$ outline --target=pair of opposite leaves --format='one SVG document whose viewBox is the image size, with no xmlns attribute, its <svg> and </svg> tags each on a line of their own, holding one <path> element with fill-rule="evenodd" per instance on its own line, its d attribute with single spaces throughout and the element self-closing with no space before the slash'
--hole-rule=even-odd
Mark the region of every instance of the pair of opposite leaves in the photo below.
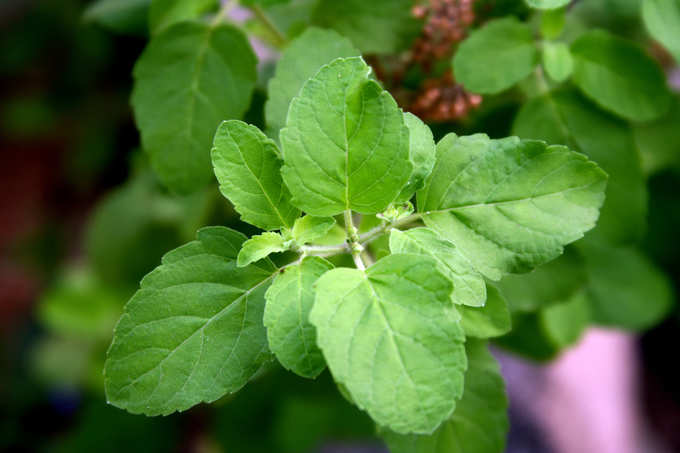
<svg viewBox="0 0 680 453">
<path fill-rule="evenodd" d="M 360 58 L 335 59 L 309 80 L 291 104 L 286 129 L 282 130 L 283 169 L 276 145 L 255 129 L 240 122 L 225 122 L 216 135 L 213 162 L 222 191 L 234 204 L 244 220 L 266 230 L 290 228 L 302 209 L 310 214 L 330 216 L 349 209 L 364 213 L 379 213 L 393 201 L 410 195 L 427 180 L 418 194 L 418 207 L 436 240 L 438 234 L 457 244 L 453 249 L 466 272 L 497 279 L 505 272 L 522 272 L 560 255 L 563 245 L 577 239 L 595 224 L 607 176 L 586 158 L 563 147 L 512 138 L 493 141 L 482 135 L 459 138 L 450 134 L 438 144 L 430 165 L 415 157 L 418 137 L 428 128 L 420 123 L 410 131 L 393 99 L 368 77 L 369 69 Z M 307 259 L 298 268 L 301 289 L 302 268 L 313 261 L 317 272 L 305 280 L 307 289 L 316 282 L 315 298 L 303 308 L 300 291 L 291 312 L 299 317 L 279 347 L 271 337 L 268 342 L 281 361 L 285 363 L 286 341 L 299 334 L 316 339 L 335 379 L 347 389 L 353 400 L 379 423 L 398 432 L 430 433 L 451 414 L 462 392 L 465 364 L 464 335 L 450 297 L 456 275 L 431 258 L 439 252 L 429 241 L 417 255 L 395 254 L 381 260 L 365 272 L 354 269 L 331 269 L 321 258 Z M 209 229 L 197 241 L 166 255 L 162 265 L 143 280 L 142 287 L 128 304 L 110 350 L 106 370 L 107 393 L 113 403 L 137 413 L 160 414 L 185 409 L 201 401 L 212 401 L 245 385 L 268 357 L 267 339 L 280 325 L 277 303 L 268 303 L 269 317 L 264 311 L 264 292 L 279 271 L 266 259 L 239 269 L 234 261 L 241 242 L 229 246 Z M 279 293 L 285 293 L 285 284 L 271 286 L 270 301 Z M 275 280 L 285 282 L 292 268 Z M 300 364 L 316 372 L 313 361 Z M 263 314 L 270 331 L 263 329 Z M 308 342 L 306 352 L 317 346 Z"/>
</svg>

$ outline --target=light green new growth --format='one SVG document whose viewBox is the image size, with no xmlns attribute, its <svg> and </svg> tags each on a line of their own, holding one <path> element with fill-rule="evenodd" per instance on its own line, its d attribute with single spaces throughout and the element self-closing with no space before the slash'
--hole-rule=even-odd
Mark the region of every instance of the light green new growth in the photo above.
<svg viewBox="0 0 680 453">
<path fill-rule="evenodd" d="M 284 238 L 280 234 L 272 232 L 266 232 L 262 234 L 254 236 L 246 241 L 244 243 L 237 257 L 237 263 L 238 267 L 243 267 L 260 260 L 268 256 L 273 253 L 285 251 L 287 249 Z"/>
</svg>

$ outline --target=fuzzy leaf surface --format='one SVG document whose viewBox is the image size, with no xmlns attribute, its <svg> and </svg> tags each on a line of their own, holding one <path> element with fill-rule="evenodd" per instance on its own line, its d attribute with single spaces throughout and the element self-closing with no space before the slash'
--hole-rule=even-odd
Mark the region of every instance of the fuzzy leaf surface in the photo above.
<svg viewBox="0 0 680 453">
<path fill-rule="evenodd" d="M 306 257 L 300 264 L 288 267 L 276 278 L 266 294 L 267 301 L 264 314 L 264 323 L 267 329 L 267 336 L 270 348 L 284 367 L 303 377 L 315 378 L 322 372 L 326 365 L 324 358 L 316 343 L 316 331 L 313 325 L 308 321 L 310 311 L 314 303 L 315 292 L 313 286 L 319 277 L 333 268 L 332 264 L 320 257 Z"/>
<path fill-rule="evenodd" d="M 236 266 L 234 250 L 237 240 L 244 241 L 244 235 L 223 227 L 200 229 L 197 240 L 168 254 L 162 264 L 144 278 L 139 289 L 127 304 L 114 333 L 114 338 L 107 354 L 105 369 L 105 387 L 108 400 L 114 405 L 130 412 L 151 415 L 164 415 L 187 409 L 201 402 L 212 402 L 226 394 L 239 390 L 270 357 L 262 319 L 265 302 L 264 293 L 278 270 L 267 260 L 241 269 Z"/>
<path fill-rule="evenodd" d="M 284 227 L 290 228 L 300 213 L 298 209 L 292 205 L 290 192 L 284 184 L 280 173 L 282 164 L 276 144 L 268 138 L 256 127 L 237 120 L 222 122 L 216 133 L 211 154 L 215 173 L 223 195 L 233 203 L 242 220 L 265 230 L 272 230 Z"/>
<path fill-rule="evenodd" d="M 409 159 L 409 133 L 400 110 L 393 98 L 374 81 L 369 79 L 370 69 L 360 57 L 337 59 L 325 66 L 313 77 L 306 82 L 298 95 L 291 103 L 286 126 L 280 134 L 284 157 L 283 178 L 293 196 L 293 203 L 308 214 L 319 216 L 332 216 L 349 209 L 366 214 L 382 212 L 398 195 L 410 176 L 413 167 Z"/>
<path fill-rule="evenodd" d="M 143 148 L 150 156 L 152 165 L 162 182 L 173 191 L 184 193 L 195 191 L 212 180 L 209 150 L 216 129 L 222 120 L 241 117 L 249 105 L 256 78 L 256 58 L 245 35 L 233 26 L 225 24 L 213 26 L 200 22 L 180 22 L 164 29 L 153 38 L 136 64 L 133 73 L 135 82 L 131 101 L 136 122 L 141 134 Z"/>
<path fill-rule="evenodd" d="M 468 359 L 468 369 L 465 375 L 465 390 L 452 416 L 430 435 L 399 435 L 392 432 L 384 432 L 383 436 L 392 453 L 500 453 L 504 451 L 507 433 L 509 429 L 508 411 L 508 399 L 506 395 L 504 382 L 498 363 L 488 350 L 485 342 L 477 340 L 468 340 L 466 347 Z"/>
<path fill-rule="evenodd" d="M 464 137 L 448 134 L 437 144 L 437 161 L 425 188 L 418 192 L 418 207 L 426 224 L 455 246 L 477 271 L 496 281 L 505 273 L 523 273 L 560 255 L 565 245 L 578 239 L 595 225 L 604 196 L 607 176 L 595 163 L 563 146 L 548 146 L 545 142 L 520 140 L 517 136 L 493 141 L 483 134 Z"/>
<path fill-rule="evenodd" d="M 463 331 L 459 322 L 460 318 L 450 299 L 452 284 L 439 270 L 431 259 L 416 255 L 393 254 L 381 259 L 366 270 L 340 268 L 329 271 L 317 281 L 315 302 L 309 318 L 317 330 L 317 340 L 335 380 L 345 386 L 352 400 L 379 424 L 400 433 L 430 433 L 452 413 L 463 389 L 463 374 L 466 368 Z"/>
</svg>

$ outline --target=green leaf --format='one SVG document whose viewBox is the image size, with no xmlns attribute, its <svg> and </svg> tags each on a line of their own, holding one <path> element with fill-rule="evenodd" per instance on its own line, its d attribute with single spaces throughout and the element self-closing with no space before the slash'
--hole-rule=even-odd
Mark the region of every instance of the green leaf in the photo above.
<svg viewBox="0 0 680 453">
<path fill-rule="evenodd" d="M 252 263 L 260 260 L 268 256 L 273 253 L 282 252 L 287 250 L 284 239 L 280 234 L 272 232 L 266 232 L 262 234 L 254 236 L 243 243 L 242 249 L 240 251 L 237 258 L 237 267 L 244 267 Z"/>
<path fill-rule="evenodd" d="M 174 253 L 142 280 L 140 288 L 128 303 L 115 331 L 113 341 L 108 351 L 105 369 L 105 384 L 108 402 L 133 413 L 164 415 L 183 410 L 201 402 L 212 402 L 226 394 L 240 390 L 270 357 L 267 346 L 266 332 L 262 322 L 266 289 L 278 270 L 268 260 L 243 268 L 238 268 L 233 258 L 234 239 L 239 236 L 241 241 L 246 238 L 233 230 L 217 227 L 198 231 L 198 244 Z"/>
<path fill-rule="evenodd" d="M 525 313 L 514 313 L 512 319 L 512 330 L 504 336 L 494 339 L 494 343 L 499 346 L 521 356 L 535 361 L 544 362 L 554 359 L 558 355 L 562 348 L 555 342 L 553 338 L 545 329 L 545 325 L 540 316 L 540 312 L 529 312 Z"/>
<path fill-rule="evenodd" d="M 607 175 L 584 156 L 561 146 L 548 146 L 544 142 L 521 140 L 515 136 L 494 141 L 482 134 L 465 137 L 448 134 L 437 144 L 437 161 L 424 189 L 418 192 L 418 207 L 426 224 L 455 245 L 461 254 L 468 259 L 477 271 L 494 280 L 498 280 L 505 273 L 524 273 L 561 255 L 564 246 L 580 238 L 595 225 L 604 196 Z"/>
<path fill-rule="evenodd" d="M 435 144 L 432 133 L 429 127 L 416 116 L 408 112 L 404 112 L 404 121 L 409 130 L 409 140 L 410 158 L 414 166 L 412 173 L 406 185 L 398 196 L 397 201 L 407 201 L 414 195 L 416 191 L 422 188 L 427 177 L 431 172 L 435 162 L 436 150 Z"/>
<path fill-rule="evenodd" d="M 274 131 L 280 130 L 285 124 L 290 102 L 299 92 L 305 82 L 316 74 L 321 67 L 339 57 L 348 57 L 361 55 L 359 51 L 354 47 L 350 41 L 332 30 L 327 30 L 311 27 L 290 43 L 284 50 L 277 64 L 275 74 L 270 80 L 268 86 L 269 97 L 265 106 L 267 126 Z"/>
<path fill-rule="evenodd" d="M 296 220 L 293 226 L 292 235 L 296 243 L 300 245 L 312 242 L 327 235 L 336 224 L 336 220 L 332 217 L 316 217 L 307 215 Z"/>
<path fill-rule="evenodd" d="M 586 259 L 586 268 L 589 278 L 588 293 L 591 303 L 593 321 L 599 324 L 631 330 L 641 331 L 650 328 L 664 318 L 672 308 L 674 300 L 672 288 L 668 279 L 648 258 L 634 248 L 625 247 L 617 248 L 608 246 L 592 241 L 580 244 Z"/>
<path fill-rule="evenodd" d="M 149 11 L 149 27 L 152 34 L 156 34 L 163 29 L 175 23 L 188 20 L 198 19 L 201 15 L 217 8 L 219 2 L 216 0 L 151 0 L 151 5 Z"/>
<path fill-rule="evenodd" d="M 511 328 L 511 317 L 507 303 L 499 291 L 494 286 L 487 286 L 487 298 L 484 307 L 476 307 L 462 306 L 458 307 L 462 319 L 461 323 L 467 337 L 484 338 L 490 338 L 500 336 L 509 332 Z"/>
<path fill-rule="evenodd" d="M 553 340 L 555 344 L 562 348 L 576 343 L 579 339 L 589 324 L 590 316 L 590 310 L 588 298 L 584 290 L 576 293 L 569 299 L 565 302 L 550 306 L 542 310 L 539 315 L 548 336 Z"/>
<path fill-rule="evenodd" d="M 548 263 L 538 267 L 530 273 L 519 275 L 506 275 L 497 285 L 505 297 L 513 311 L 532 311 L 565 301 L 583 288 L 587 279 L 584 262 L 581 256 L 572 249 L 568 248 L 562 256 Z"/>
<path fill-rule="evenodd" d="M 314 303 L 315 292 L 313 286 L 319 277 L 333 268 L 332 264 L 320 257 L 307 257 L 298 265 L 286 267 L 276 279 L 265 295 L 267 301 L 264 314 L 264 324 L 267 329 L 267 336 L 270 349 L 284 367 L 303 377 L 315 378 L 322 372 L 326 365 L 323 356 L 316 343 L 316 331 L 314 327 L 308 320 L 310 311 Z"/>
<path fill-rule="evenodd" d="M 680 0 L 643 0 L 642 5 L 642 15 L 645 25 L 652 37 L 666 47 L 674 57 L 676 61 L 680 63 Z"/>
<path fill-rule="evenodd" d="M 317 281 L 315 302 L 309 318 L 317 330 L 317 340 L 335 380 L 344 385 L 355 403 L 367 412 L 379 424 L 400 433 L 429 433 L 450 416 L 463 389 L 463 374 L 466 368 L 463 331 L 459 323 L 459 316 L 450 300 L 451 282 L 439 272 L 435 262 L 425 257 L 414 255 L 393 254 L 378 261 L 365 272 L 357 269 L 339 268 L 327 272 Z"/>
<path fill-rule="evenodd" d="M 150 0 L 98 0 L 89 4 L 83 13 L 83 20 L 87 22 L 95 22 L 117 33 L 133 35 L 142 35 L 146 34 L 146 21 Z"/>
<path fill-rule="evenodd" d="M 455 55 L 453 62 L 455 77 L 468 91 L 476 93 L 493 94 L 506 90 L 529 75 L 533 70 L 538 62 L 538 54 L 530 27 L 513 18 L 491 20 L 482 28 L 472 32 L 469 37 L 462 42 Z"/>
<path fill-rule="evenodd" d="M 573 70 L 573 59 L 567 45 L 563 43 L 545 43 L 543 49 L 543 65 L 547 74 L 556 82 L 564 82 L 571 74 Z"/>
<path fill-rule="evenodd" d="M 539 9 L 547 10 L 560 8 L 569 4 L 571 0 L 525 0 L 528 6 L 532 8 Z"/>
<path fill-rule="evenodd" d="M 647 176 L 668 168 L 680 169 L 680 129 L 678 125 L 680 121 L 680 97 L 676 96 L 668 113 L 654 122 L 634 125 L 633 129 L 636 143 L 640 151 L 642 162 L 642 167 Z"/>
<path fill-rule="evenodd" d="M 395 229 L 391 231 L 389 245 L 392 253 L 411 254 L 422 255 L 431 258 L 436 262 L 441 273 L 449 277 L 453 283 L 454 288 L 451 297 L 452 301 L 457 304 L 480 307 L 484 305 L 487 296 L 485 283 L 483 278 L 451 242 L 444 240 L 434 231 L 428 228 L 415 228 L 404 232 Z"/>
<path fill-rule="evenodd" d="M 635 121 L 648 121 L 657 118 L 668 110 L 670 103 L 670 96 L 663 71 L 654 60 L 635 44 L 601 30 L 596 30 L 584 34 L 572 44 L 571 49 L 574 60 L 573 81 L 585 94 L 599 105 L 627 119 Z"/>
<path fill-rule="evenodd" d="M 603 237 L 614 244 L 637 240 L 645 230 L 647 193 L 644 179 L 640 166 L 640 161 L 629 126 L 600 110 L 578 93 L 571 90 L 550 93 L 542 97 L 533 99 L 523 106 L 515 121 L 513 133 L 522 137 L 546 140 L 550 143 L 563 144 L 587 155 L 601 166 L 611 176 L 607 185 L 606 198 L 597 227 L 591 234 Z"/>
<path fill-rule="evenodd" d="M 290 202 L 291 196 L 281 177 L 281 162 L 277 145 L 256 127 L 237 120 L 222 122 L 216 133 L 211 154 L 215 173 L 223 195 L 233 203 L 242 220 L 265 230 L 272 230 L 284 227 L 290 228 L 300 213 Z"/>
<path fill-rule="evenodd" d="M 419 32 L 422 24 L 411 15 L 411 9 L 414 3 L 410 0 L 375 0 L 371 1 L 359 0 L 320 0 L 313 14 L 313 22 L 321 27 L 334 29 L 351 40 L 364 54 L 371 53 L 394 53 L 406 49 Z"/>
<path fill-rule="evenodd" d="M 507 433 L 509 429 L 508 411 L 508 400 L 503 379 L 498 363 L 488 350 L 485 342 L 470 339 L 466 345 L 468 360 L 468 369 L 465 375 L 465 390 L 451 418 L 446 421 L 430 435 L 400 435 L 389 431 L 382 434 L 389 448 L 392 453 L 500 453 L 504 451 Z"/>
<path fill-rule="evenodd" d="M 91 272 L 83 269 L 71 269 L 63 277 L 59 278 L 54 286 L 46 291 L 39 302 L 37 314 L 43 325 L 53 332 L 64 336 L 82 338 L 86 340 L 96 340 L 103 339 L 108 340 L 117 319 L 120 315 L 122 308 L 121 296 L 119 292 L 102 284 Z"/>
<path fill-rule="evenodd" d="M 542 12 L 541 17 L 540 30 L 543 37 L 550 40 L 558 38 L 564 30 L 566 19 L 566 8 L 558 8 L 556 9 L 546 10 Z"/>
<path fill-rule="evenodd" d="M 280 136 L 284 155 L 283 177 L 293 196 L 293 203 L 307 213 L 318 216 L 332 216 L 349 209 L 366 214 L 382 212 L 398 195 L 410 176 L 413 167 L 409 159 L 409 134 L 401 112 L 393 98 L 369 77 L 370 69 L 360 57 L 337 59 L 325 66 L 303 86 L 298 96 L 293 99 L 289 110 L 286 128 L 282 129 Z"/>
<path fill-rule="evenodd" d="M 181 22 L 164 29 L 151 41 L 135 66 L 133 74 L 135 81 L 132 97 L 132 104 L 137 124 L 141 132 L 143 149 L 149 153 L 153 167 L 163 183 L 174 191 L 186 193 L 204 186 L 212 179 L 209 150 L 215 130 L 222 120 L 241 117 L 248 107 L 257 76 L 255 56 L 244 34 L 233 26 L 225 24 L 212 26 L 201 22 Z"/>
</svg>

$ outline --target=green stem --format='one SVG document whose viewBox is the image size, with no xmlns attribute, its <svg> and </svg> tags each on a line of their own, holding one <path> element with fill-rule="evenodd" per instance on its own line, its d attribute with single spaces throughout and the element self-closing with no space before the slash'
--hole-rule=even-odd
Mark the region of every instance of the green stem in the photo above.
<svg viewBox="0 0 680 453">
<path fill-rule="evenodd" d="M 348 244 L 351 254 L 357 268 L 363 271 L 366 267 L 361 255 L 363 251 L 363 247 L 360 242 L 358 231 L 353 222 L 351 209 L 344 211 L 345 228 L 347 232 Z"/>
<path fill-rule="evenodd" d="M 266 15 L 262 9 L 258 5 L 254 5 L 250 8 L 254 16 L 257 20 L 271 35 L 274 39 L 273 45 L 278 48 L 281 48 L 285 46 L 287 40 L 286 37 Z"/>
</svg>

